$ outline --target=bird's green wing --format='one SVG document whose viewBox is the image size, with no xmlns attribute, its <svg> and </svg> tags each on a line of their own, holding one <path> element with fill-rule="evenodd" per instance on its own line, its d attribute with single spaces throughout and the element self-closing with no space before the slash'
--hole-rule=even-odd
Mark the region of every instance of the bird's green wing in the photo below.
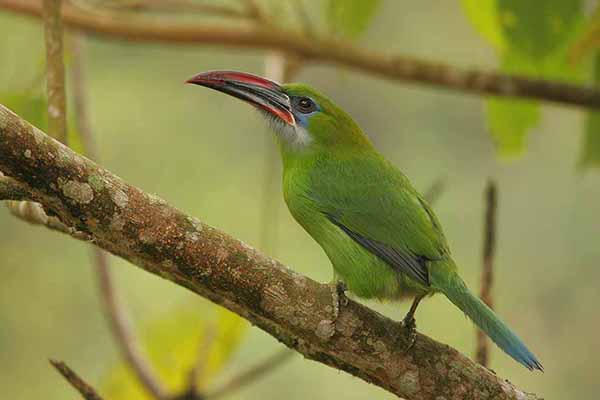
<svg viewBox="0 0 600 400">
<path fill-rule="evenodd" d="M 385 162 L 378 162 L 377 165 L 353 165 L 343 173 L 356 179 L 343 179 L 346 183 L 342 185 L 339 178 L 328 182 L 328 187 L 318 191 L 314 197 L 320 209 L 330 221 L 363 247 L 380 258 L 392 267 L 425 285 L 429 285 L 429 277 L 427 269 L 428 261 L 442 259 L 448 252 L 448 247 L 437 218 L 424 199 L 414 190 L 405 176 L 392 166 Z"/>
<path fill-rule="evenodd" d="M 355 232 L 349 227 L 339 221 L 334 217 L 328 215 L 329 220 L 341 229 L 354 240 L 372 253 L 379 257 L 395 269 L 408 275 L 417 281 L 425 285 L 429 286 L 429 277 L 426 263 L 428 259 L 422 256 L 416 255 L 406 249 L 398 247 L 396 248 L 381 242 L 374 240 Z"/>
</svg>

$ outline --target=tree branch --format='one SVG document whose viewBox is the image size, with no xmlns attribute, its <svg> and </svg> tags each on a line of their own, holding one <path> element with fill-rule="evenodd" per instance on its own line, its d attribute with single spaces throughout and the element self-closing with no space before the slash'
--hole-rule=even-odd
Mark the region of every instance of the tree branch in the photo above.
<svg viewBox="0 0 600 400">
<path fill-rule="evenodd" d="M 340 311 L 333 336 L 323 334 L 323 322 L 330 318 L 331 293 L 328 285 L 321 284 L 288 269 L 283 265 L 224 233 L 182 213 L 157 197 L 147 194 L 49 137 L 0 105 L 0 171 L 32 188 L 34 199 L 56 214 L 61 220 L 92 237 L 96 245 L 150 272 L 161 276 L 239 314 L 286 345 L 308 358 L 347 372 L 407 399 L 461 398 L 466 399 L 537 399 L 536 395 L 524 393 L 450 347 L 419 334 L 409 353 L 404 351 L 409 342 L 401 325 L 351 300 Z"/>
<path fill-rule="evenodd" d="M 169 20 L 137 18 L 120 18 L 112 14 L 85 11 L 66 4 L 63 8 L 64 22 L 71 27 L 93 34 L 132 41 L 216 45 L 229 47 L 278 50 L 301 59 L 318 63 L 339 65 L 385 78 L 401 81 L 417 83 L 469 93 L 483 95 L 527 98 L 600 109 L 600 89 L 596 88 L 472 69 L 464 69 L 444 64 L 398 55 L 391 55 L 358 47 L 342 41 L 304 36 L 299 33 L 279 28 L 271 24 L 254 24 L 231 27 L 220 25 L 183 24 Z M 0 0 L 0 7 L 6 10 L 39 17 L 41 13 L 40 2 L 33 0 Z"/>
<path fill-rule="evenodd" d="M 92 387 L 88 384 L 63 362 L 60 361 L 50 360 L 50 362 L 56 369 L 82 396 L 86 400 L 103 400 Z"/>
<path fill-rule="evenodd" d="M 493 260 L 495 252 L 496 240 L 496 225 L 497 203 L 497 190 L 495 182 L 490 180 L 487 185 L 485 195 L 485 203 L 486 205 L 485 214 L 484 237 L 481 284 L 480 298 L 491 308 L 493 308 L 493 301 L 491 291 L 493 284 L 494 277 L 493 270 Z M 487 367 L 489 363 L 489 340 L 486 334 L 482 330 L 477 330 L 476 360 L 482 365 Z"/>
</svg>

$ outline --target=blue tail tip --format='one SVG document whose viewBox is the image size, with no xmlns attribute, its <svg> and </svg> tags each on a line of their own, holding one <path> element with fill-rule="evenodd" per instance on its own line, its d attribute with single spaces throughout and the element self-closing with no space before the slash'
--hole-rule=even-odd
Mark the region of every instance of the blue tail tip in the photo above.
<svg viewBox="0 0 600 400">
<path fill-rule="evenodd" d="M 544 368 L 543 366 L 538 360 L 535 356 L 531 355 L 531 356 L 525 359 L 521 360 L 521 363 L 531 371 L 539 370 L 539 371 L 543 373 L 544 372 Z"/>
</svg>

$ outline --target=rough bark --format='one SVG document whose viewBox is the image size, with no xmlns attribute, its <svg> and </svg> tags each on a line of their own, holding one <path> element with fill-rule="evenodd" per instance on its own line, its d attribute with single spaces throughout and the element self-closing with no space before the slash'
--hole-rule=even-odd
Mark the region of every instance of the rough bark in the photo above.
<svg viewBox="0 0 600 400">
<path fill-rule="evenodd" d="M 593 108 L 600 108 L 600 90 L 596 88 L 480 70 L 460 68 L 446 64 L 359 48 L 349 43 L 333 40 L 306 36 L 292 31 L 279 28 L 271 24 L 229 26 L 202 24 L 185 24 L 162 19 L 116 17 L 110 13 L 92 12 L 66 5 L 63 9 L 64 23 L 70 27 L 92 34 L 132 41 L 186 44 L 200 44 L 242 48 L 255 48 L 278 50 L 292 56 L 315 63 L 336 64 L 385 78 L 434 86 L 462 92 L 484 95 L 527 98 Z M 37 0 L 0 0 L 0 8 L 29 15 L 40 16 L 42 7 Z"/>
<path fill-rule="evenodd" d="M 61 144 L 30 125 L 4 107 L 0 105 L 0 171 L 30 188 L 34 200 L 42 204 L 50 215 L 56 215 L 63 223 L 80 231 L 96 245 L 150 272 L 161 276 L 235 312 L 308 358 L 347 372 L 407 399 L 537 399 L 535 395 L 525 393 L 450 347 L 419 334 L 413 348 L 406 353 L 407 338 L 401 325 L 353 301 L 342 308 L 335 324 L 330 321 L 332 313 L 330 288 L 295 272 L 238 240 L 179 211 L 157 197 L 147 194 Z"/>
</svg>

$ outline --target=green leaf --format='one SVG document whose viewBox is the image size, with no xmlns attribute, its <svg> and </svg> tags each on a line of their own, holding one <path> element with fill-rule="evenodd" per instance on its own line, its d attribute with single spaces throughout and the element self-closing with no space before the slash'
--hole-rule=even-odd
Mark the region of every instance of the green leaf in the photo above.
<svg viewBox="0 0 600 400">
<path fill-rule="evenodd" d="M 478 31 L 498 50 L 501 61 L 501 70 L 505 73 L 564 80 L 581 80 L 584 69 L 580 67 L 574 68 L 567 63 L 568 48 L 581 32 L 584 25 L 583 0 L 548 0 L 540 1 L 508 0 L 462 0 L 464 11 Z M 534 101 L 497 98 L 487 101 L 486 108 L 489 129 L 501 157 L 520 155 L 525 149 L 528 130 L 536 126 L 539 121 L 540 112 L 538 103 Z"/>
<path fill-rule="evenodd" d="M 486 110 L 488 127 L 495 145 L 500 156 L 506 158 L 513 158 L 523 153 L 526 146 L 526 141 L 528 130 L 536 126 L 539 121 L 540 112 L 538 102 L 529 100 L 498 98 L 492 98 L 486 101 Z M 502 70 L 508 73 L 513 73 L 517 70 L 524 74 L 530 74 L 535 70 L 535 66 L 526 58 L 517 53 L 507 53 L 504 58 L 501 66 Z"/>
<path fill-rule="evenodd" d="M 600 112 L 596 111 L 593 111 L 588 113 L 585 124 L 585 128 L 584 141 L 580 158 L 580 166 L 584 168 L 594 167 L 595 168 L 600 167 Z M 594 60 L 595 64 L 593 77 L 595 86 L 600 87 L 600 53 L 596 53 Z"/>
<path fill-rule="evenodd" d="M 513 157 L 522 153 L 525 148 L 527 134 L 528 130 L 536 126 L 539 120 L 539 105 L 536 101 L 522 100 L 511 100 L 494 98 L 489 100 L 486 105 L 487 111 L 487 116 L 489 128 L 500 156 L 507 157 Z"/>
<path fill-rule="evenodd" d="M 506 45 L 498 12 L 496 0 L 461 0 L 462 5 L 467 16 L 478 32 L 498 50 L 504 49 Z"/>
<path fill-rule="evenodd" d="M 572 32 L 583 20 L 583 0 L 551 0 L 535 1 L 513 0 L 497 0 L 498 13 L 504 34 L 512 50 L 527 56 L 534 60 L 546 57 L 563 44 L 570 37 Z"/>
<path fill-rule="evenodd" d="M 338 34 L 350 38 L 355 38 L 365 31 L 381 3 L 381 0 L 329 0 L 326 4 L 325 16 L 330 29 L 334 34 Z"/>
<path fill-rule="evenodd" d="M 189 374 L 197 361 L 200 349 L 209 336 L 214 336 L 207 350 L 206 364 L 202 367 L 202 376 L 197 383 L 197 387 L 204 388 L 212 382 L 228 361 L 232 354 L 238 347 L 248 324 L 237 315 L 218 307 L 218 318 L 211 323 L 205 315 L 216 308 L 212 307 L 188 307 L 171 312 L 166 317 L 151 324 L 141 331 L 146 333 L 141 339 L 141 343 L 161 381 L 174 393 L 180 393 L 186 389 L 189 384 Z M 143 389 L 125 362 L 120 362 L 109 371 L 102 386 L 107 398 L 114 400 L 152 400 L 151 396 Z M 212 335 L 208 334 L 210 330 L 216 330 Z"/>
</svg>

